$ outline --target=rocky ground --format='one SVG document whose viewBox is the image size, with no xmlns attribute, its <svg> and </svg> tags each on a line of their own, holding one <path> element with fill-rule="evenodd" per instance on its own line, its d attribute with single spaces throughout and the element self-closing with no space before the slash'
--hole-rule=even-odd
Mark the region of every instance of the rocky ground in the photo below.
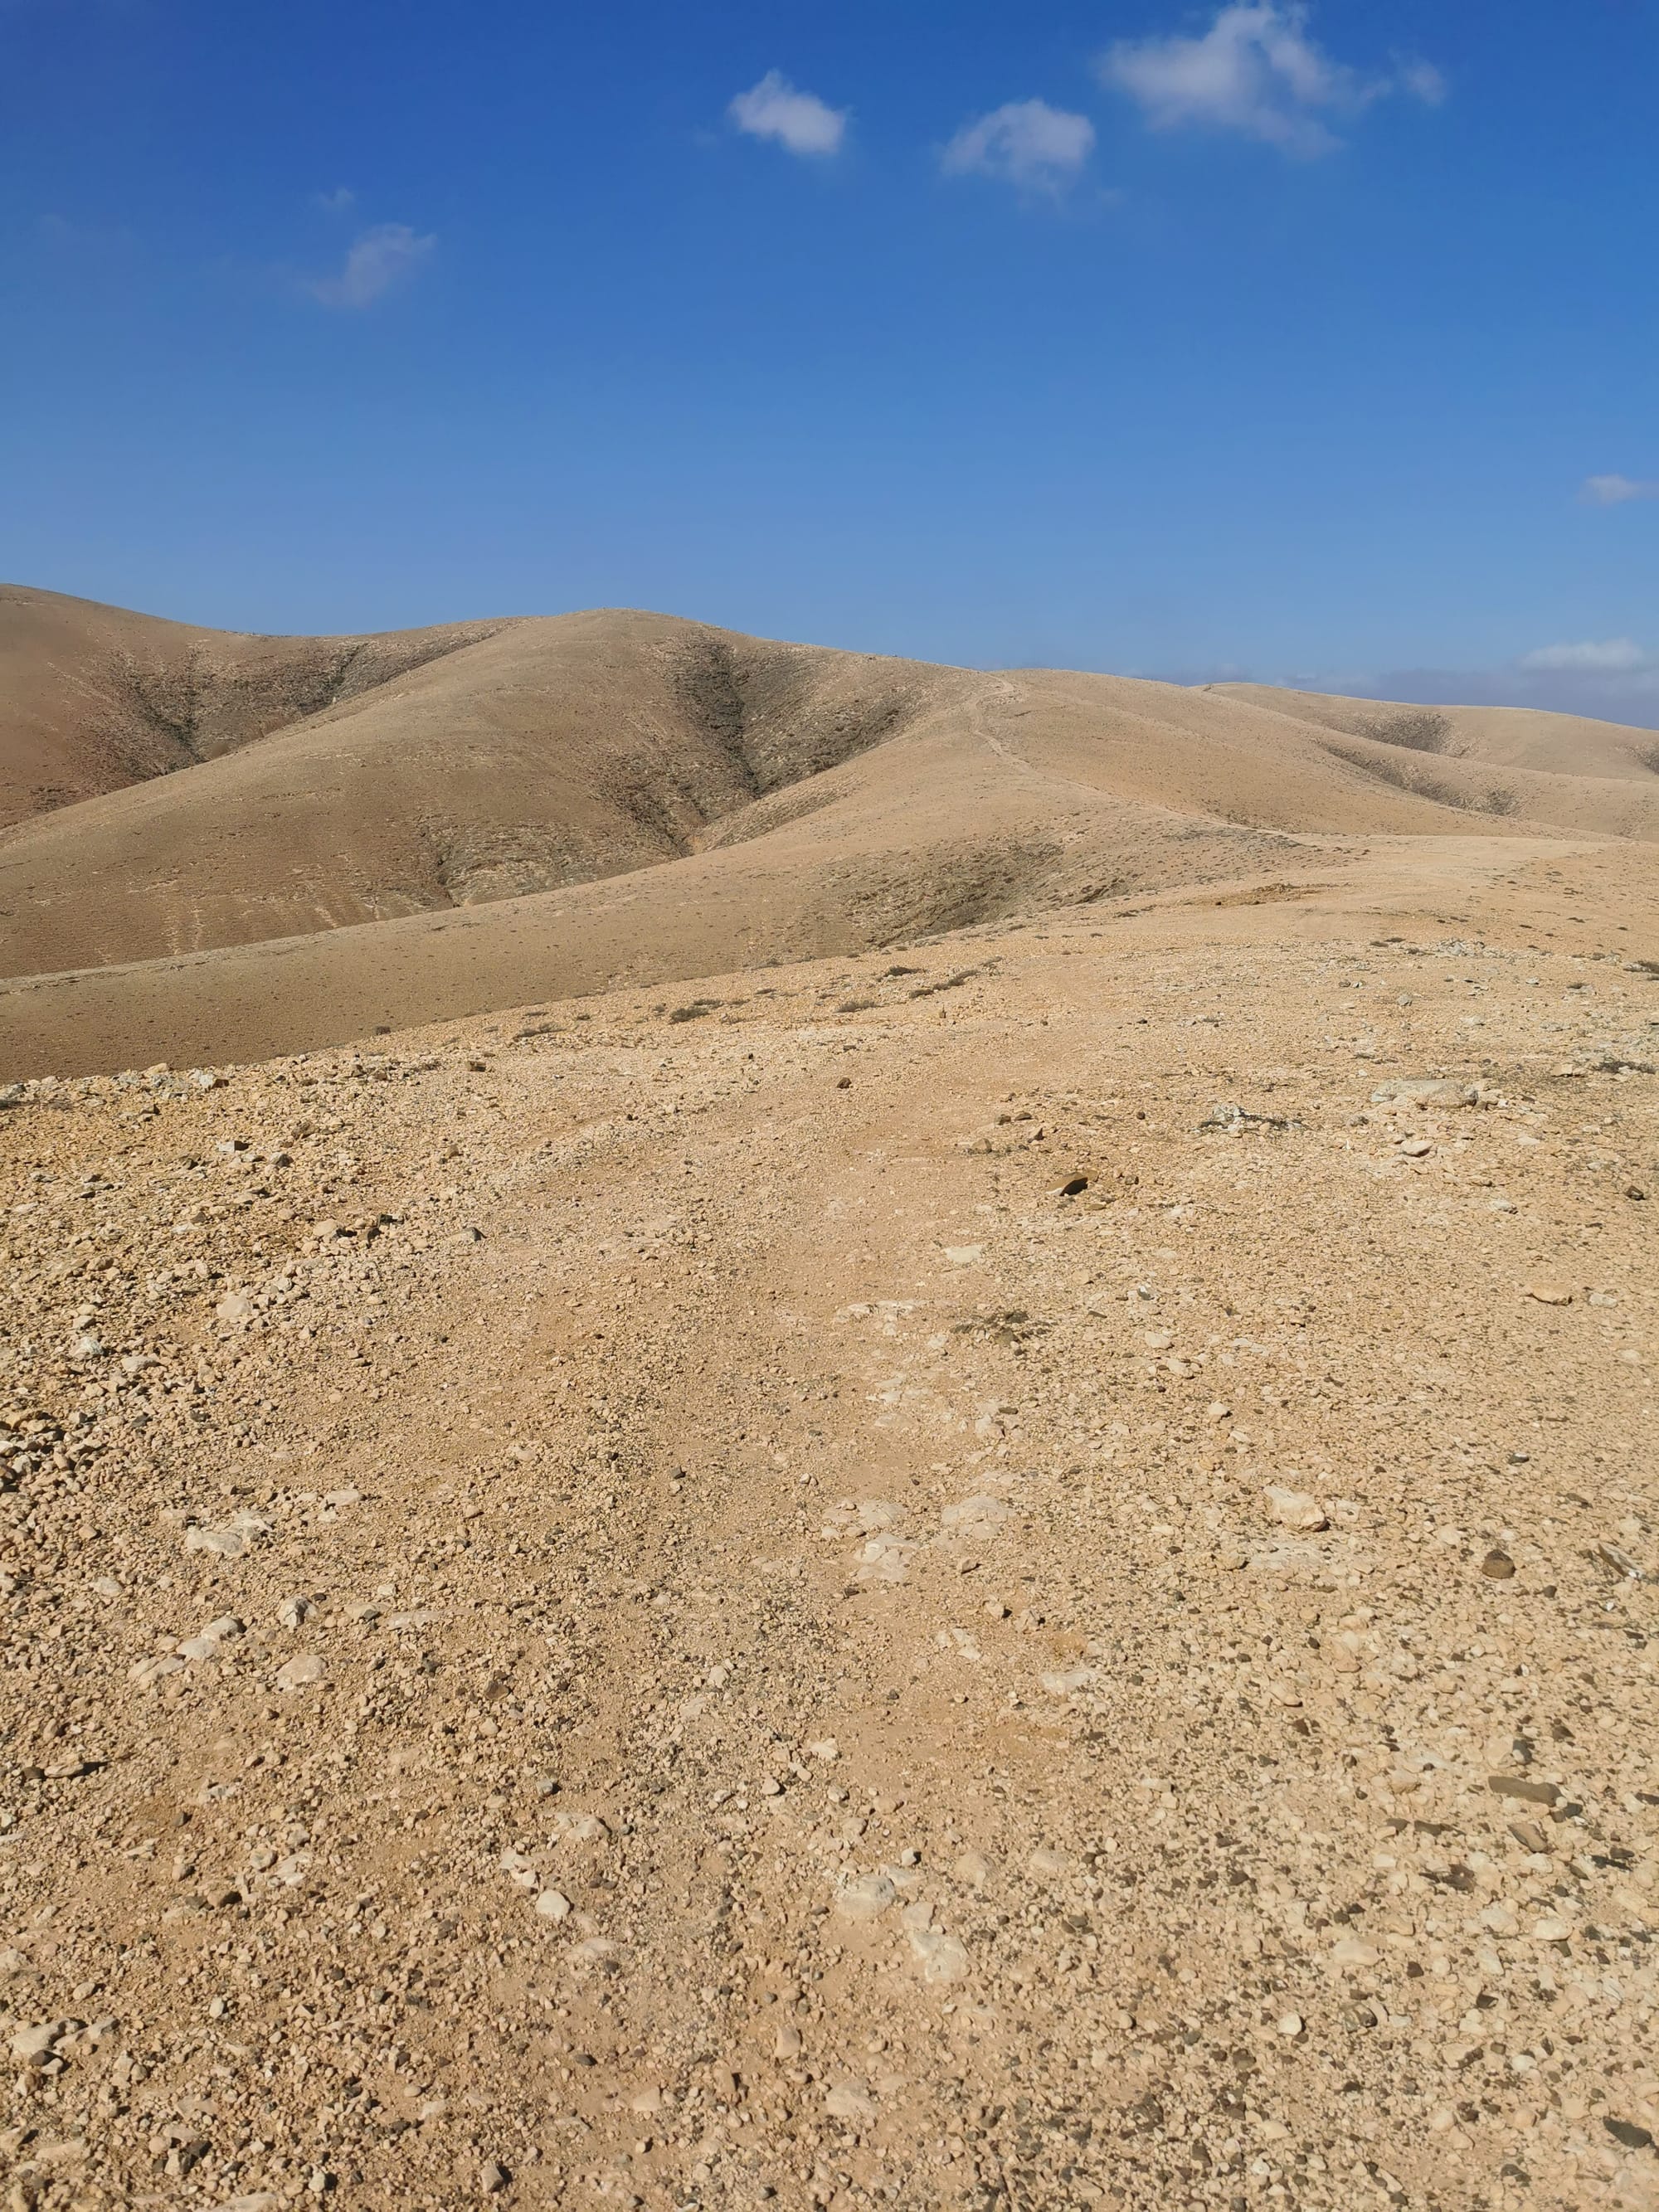
<svg viewBox="0 0 1659 2212">
<path fill-rule="evenodd" d="M 4 1777 L 0 1808 L 0 2154 L 9 2206 L 568 2205 L 732 2208 L 1635 2207 L 1659 2205 L 1654 1407 L 1659 979 L 1609 923 L 1543 948 L 1504 931 L 1267 909 L 1156 933 L 1092 914 L 710 983 L 703 998 L 629 992 L 265 1066 L 26 1085 L 0 1117 L 8 1292 L 0 1389 Z"/>
</svg>

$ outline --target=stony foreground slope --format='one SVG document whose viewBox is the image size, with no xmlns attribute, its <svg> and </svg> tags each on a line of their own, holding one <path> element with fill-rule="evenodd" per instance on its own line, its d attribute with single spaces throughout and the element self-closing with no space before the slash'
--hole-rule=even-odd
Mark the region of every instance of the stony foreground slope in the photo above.
<svg viewBox="0 0 1659 2212">
<path fill-rule="evenodd" d="M 785 2207 L 1644 2207 L 1656 2201 L 1659 1793 L 1653 1759 L 1656 1115 L 1655 884 L 1626 855 L 1513 849 L 1510 868 L 1377 891 L 982 927 L 922 946 L 476 1020 L 350 1054 L 30 1086 L 0 1117 L 11 1296 L 3 1319 L 6 1785 L 0 1801 L 0 2148 L 16 2204 Z"/>
</svg>

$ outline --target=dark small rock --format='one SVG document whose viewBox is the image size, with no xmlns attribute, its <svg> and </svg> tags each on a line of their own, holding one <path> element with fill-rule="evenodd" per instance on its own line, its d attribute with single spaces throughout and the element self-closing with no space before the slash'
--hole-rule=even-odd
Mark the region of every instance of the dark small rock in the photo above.
<svg viewBox="0 0 1659 2212">
<path fill-rule="evenodd" d="M 1604 2116 L 1603 2125 L 1608 2134 L 1623 2147 L 1632 2149 L 1652 2148 L 1654 2139 L 1650 2130 L 1632 2122 Z"/>
<path fill-rule="evenodd" d="M 1501 1550 L 1494 1549 L 1487 1553 L 1482 1561 L 1480 1571 L 1486 1577 L 1495 1580 L 1506 1580 L 1513 1577 L 1516 1572 L 1515 1564 L 1511 1558 Z"/>
<path fill-rule="evenodd" d="M 1518 1800 L 1546 1807 L 1553 1807 L 1559 1800 L 1561 1793 L 1558 1786 L 1550 1783 L 1502 1775 L 1492 1775 L 1487 1778 L 1487 1789 L 1501 1797 Z"/>
</svg>

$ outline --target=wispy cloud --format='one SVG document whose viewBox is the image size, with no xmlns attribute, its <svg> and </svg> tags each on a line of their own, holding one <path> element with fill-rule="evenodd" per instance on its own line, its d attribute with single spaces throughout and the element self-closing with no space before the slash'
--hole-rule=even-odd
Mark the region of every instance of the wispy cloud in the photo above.
<svg viewBox="0 0 1659 2212">
<path fill-rule="evenodd" d="M 1635 480 L 1620 473 L 1589 476 L 1581 485 L 1579 496 L 1587 504 L 1608 507 L 1635 501 L 1659 499 L 1659 480 Z"/>
<path fill-rule="evenodd" d="M 1523 655 L 1517 665 L 1524 672 L 1568 672 L 1607 676 L 1628 675 L 1645 672 L 1657 665 L 1650 655 L 1627 636 L 1607 640 L 1556 644 L 1540 648 Z"/>
<path fill-rule="evenodd" d="M 799 90 L 777 70 L 771 70 L 753 87 L 732 98 L 726 112 L 734 127 L 749 135 L 780 144 L 793 154 L 805 157 L 830 157 L 841 150 L 850 111 L 834 109 L 813 94 Z"/>
<path fill-rule="evenodd" d="M 332 215 L 349 213 L 356 205 L 356 195 L 351 188 L 342 185 L 331 190 L 316 191 L 313 196 L 313 204 L 324 212 Z"/>
<path fill-rule="evenodd" d="M 307 281 L 307 290 L 325 307 L 358 311 L 369 307 L 412 276 L 435 248 L 436 236 L 417 234 L 408 224 L 383 222 L 365 229 L 351 242 L 338 273 Z"/>
<path fill-rule="evenodd" d="M 1040 98 L 1008 103 L 962 127 L 942 150 L 939 162 L 947 174 L 983 173 L 1023 188 L 1059 191 L 1075 181 L 1096 143 L 1094 127 L 1086 117 L 1053 107 Z"/>
<path fill-rule="evenodd" d="M 1407 57 L 1397 60 L 1388 72 L 1369 76 L 1332 58 L 1309 35 L 1308 9 L 1296 0 L 1242 0 L 1222 8 L 1206 33 L 1115 43 L 1099 60 L 1103 81 L 1135 100 L 1155 130 L 1195 126 L 1237 131 L 1304 157 L 1330 152 L 1340 143 L 1331 119 L 1356 114 L 1378 99 L 1399 91 L 1431 106 L 1446 98 L 1446 80 L 1432 64 Z"/>
</svg>

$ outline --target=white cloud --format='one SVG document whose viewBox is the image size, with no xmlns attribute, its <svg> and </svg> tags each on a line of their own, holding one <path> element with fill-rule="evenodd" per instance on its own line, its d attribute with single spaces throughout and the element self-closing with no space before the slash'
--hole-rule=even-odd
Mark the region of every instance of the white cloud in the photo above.
<svg viewBox="0 0 1659 2212">
<path fill-rule="evenodd" d="M 1589 505 L 1612 506 L 1633 501 L 1659 499 L 1659 480 L 1635 480 L 1615 473 L 1593 476 L 1585 479 L 1580 489 L 1580 498 Z"/>
<path fill-rule="evenodd" d="M 1056 109 L 1039 98 L 1006 104 L 961 128 L 941 152 L 941 166 L 947 173 L 981 173 L 1028 188 L 1059 191 L 1076 179 L 1093 148 L 1096 135 L 1092 124 L 1084 116 Z"/>
<path fill-rule="evenodd" d="M 726 112 L 735 127 L 750 135 L 778 143 L 799 156 L 830 156 L 840 151 L 850 111 L 833 109 L 812 94 L 799 90 L 777 70 L 771 70 L 750 89 L 735 96 Z"/>
<path fill-rule="evenodd" d="M 1241 0 L 1220 9 L 1207 33 L 1115 43 L 1100 59 L 1102 79 L 1136 100 L 1156 130 L 1194 125 L 1237 131 L 1298 155 L 1311 156 L 1329 151 L 1340 143 L 1326 118 L 1352 114 L 1395 90 L 1436 106 L 1447 96 L 1445 79 L 1431 64 L 1414 59 L 1398 60 L 1390 73 L 1369 78 L 1328 55 L 1307 33 L 1308 9 L 1297 0 Z"/>
<path fill-rule="evenodd" d="M 410 226 L 398 223 L 381 223 L 364 230 L 351 242 L 338 275 L 311 280 L 307 289 L 325 306 L 349 309 L 366 308 L 412 274 L 435 248 L 435 236 L 417 234 Z"/>
<path fill-rule="evenodd" d="M 354 190 L 343 185 L 330 191 L 319 191 L 313 195 L 314 204 L 325 213 L 337 215 L 348 213 L 355 206 L 356 196 Z"/>
<path fill-rule="evenodd" d="M 1626 675 L 1646 671 L 1656 665 L 1650 655 L 1629 637 L 1551 645 L 1522 656 L 1518 665 L 1525 672 L 1569 672 L 1600 675 Z"/>
<path fill-rule="evenodd" d="M 1449 96 L 1449 87 L 1443 72 L 1429 62 L 1407 58 L 1396 64 L 1398 87 L 1426 106 L 1436 106 L 1442 105 Z"/>
</svg>

